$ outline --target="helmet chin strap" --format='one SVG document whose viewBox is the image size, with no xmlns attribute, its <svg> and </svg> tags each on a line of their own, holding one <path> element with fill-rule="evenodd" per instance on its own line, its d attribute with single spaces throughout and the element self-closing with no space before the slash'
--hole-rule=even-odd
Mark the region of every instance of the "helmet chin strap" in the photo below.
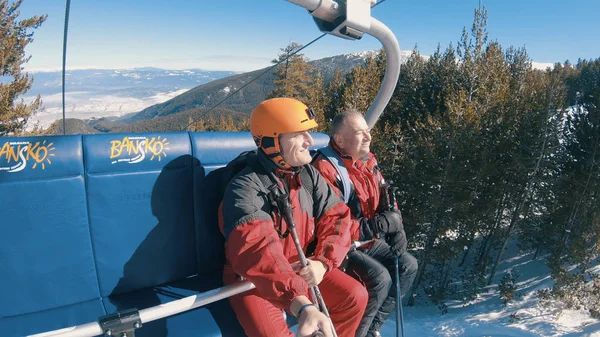
<svg viewBox="0 0 600 337">
<path fill-rule="evenodd" d="M 293 167 L 286 162 L 285 161 L 282 156 L 281 152 L 276 152 L 277 154 L 277 156 L 273 157 L 269 156 L 270 159 L 280 168 L 286 170 L 293 170 L 297 168 Z"/>
<path fill-rule="evenodd" d="M 279 167 L 286 170 L 293 170 L 294 168 L 286 162 L 285 161 L 283 158 L 282 154 L 279 152 L 277 157 L 274 157 L 270 159 Z"/>
<path fill-rule="evenodd" d="M 294 168 L 284 161 L 280 146 L 278 137 L 263 137 L 256 143 L 267 156 L 272 161 L 279 167 L 283 169 L 290 170 Z"/>
</svg>

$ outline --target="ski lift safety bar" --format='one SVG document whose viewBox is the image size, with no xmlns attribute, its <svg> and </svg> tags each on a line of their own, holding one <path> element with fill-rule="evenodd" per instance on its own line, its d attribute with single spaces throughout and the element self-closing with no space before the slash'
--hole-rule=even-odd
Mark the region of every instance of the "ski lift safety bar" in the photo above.
<svg viewBox="0 0 600 337">
<path fill-rule="evenodd" d="M 144 309 L 139 311 L 139 318 L 142 324 L 181 313 L 190 310 L 248 291 L 255 288 L 254 284 L 248 281 L 243 281 L 234 284 L 222 287 L 205 292 L 169 302 L 164 304 Z M 92 322 L 86 324 L 52 331 L 33 335 L 29 337 L 80 337 L 104 335 L 106 333 L 98 322 Z"/>
<path fill-rule="evenodd" d="M 399 78 L 400 66 L 400 49 L 397 39 L 391 30 L 381 22 L 371 17 L 371 7 L 376 4 L 376 0 L 346 0 L 338 3 L 332 0 L 285 0 L 307 9 L 314 19 L 320 30 L 326 33 L 350 40 L 360 39 L 364 32 L 380 40 L 386 53 L 386 69 L 380 90 L 365 117 L 369 127 L 373 127 L 391 98 Z M 190 310 L 254 289 L 255 285 L 248 281 L 244 281 L 205 292 L 139 311 L 139 321 L 143 324 Z M 33 335 L 30 337 L 83 337 L 103 335 L 108 335 L 97 321 L 85 324 Z M 135 328 L 139 327 L 136 323 Z"/>
</svg>

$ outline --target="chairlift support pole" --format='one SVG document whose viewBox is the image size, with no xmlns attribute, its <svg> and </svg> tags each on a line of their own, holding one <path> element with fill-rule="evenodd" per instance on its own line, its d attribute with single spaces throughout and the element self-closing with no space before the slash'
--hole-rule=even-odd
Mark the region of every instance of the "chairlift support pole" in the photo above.
<svg viewBox="0 0 600 337">
<path fill-rule="evenodd" d="M 362 38 L 363 32 L 371 35 L 381 42 L 385 51 L 387 60 L 385 73 L 380 90 L 365 116 L 368 126 L 372 128 L 376 123 L 392 96 L 399 78 L 400 68 L 400 49 L 398 41 L 392 31 L 377 19 L 371 17 L 371 7 L 376 4 L 376 0 L 348 0 L 337 2 L 330 0 L 286 0 L 307 9 L 313 17 L 320 31 L 346 39 L 355 40 Z"/>
</svg>

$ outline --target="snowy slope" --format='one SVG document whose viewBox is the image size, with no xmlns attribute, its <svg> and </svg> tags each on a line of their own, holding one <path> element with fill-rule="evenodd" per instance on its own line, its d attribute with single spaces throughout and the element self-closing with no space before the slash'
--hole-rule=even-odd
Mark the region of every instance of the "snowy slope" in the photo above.
<svg viewBox="0 0 600 337">
<path fill-rule="evenodd" d="M 600 320 L 593 319 L 587 311 L 562 309 L 558 303 L 548 307 L 541 306 L 535 294 L 536 290 L 553 287 L 550 272 L 542 257 L 532 261 L 533 253 L 522 253 L 514 244 L 504 253 L 504 261 L 499 265 L 495 283 L 499 282 L 502 276 L 511 269 L 521 275 L 517 279 L 517 298 L 505 306 L 499 296 L 497 285 L 491 286 L 475 300 L 467 303 L 447 301 L 448 313 L 444 315 L 434 306 L 403 307 L 406 337 L 445 336 L 501 337 L 558 336 L 579 336 L 600 337 Z M 395 313 L 384 326 L 381 332 L 383 337 L 395 337 Z"/>
</svg>

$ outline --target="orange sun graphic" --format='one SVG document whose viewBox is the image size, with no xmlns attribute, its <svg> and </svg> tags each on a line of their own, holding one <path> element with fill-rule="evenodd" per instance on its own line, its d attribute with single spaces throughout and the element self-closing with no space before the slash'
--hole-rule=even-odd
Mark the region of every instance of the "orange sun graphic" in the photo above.
<svg viewBox="0 0 600 337">
<path fill-rule="evenodd" d="M 158 143 L 162 145 L 161 150 L 156 153 L 153 152 L 153 154 L 150 159 L 150 160 L 154 160 L 154 158 L 158 158 L 156 159 L 160 162 L 162 158 L 162 157 L 166 157 L 167 155 L 165 151 L 168 148 L 165 146 L 169 145 L 167 138 L 161 139 L 161 136 L 158 136 L 156 143 Z"/>
<path fill-rule="evenodd" d="M 43 158 L 34 158 L 36 162 L 33 164 L 32 169 L 35 169 L 38 163 L 41 164 L 42 170 L 46 170 L 45 169 L 44 159 L 48 164 L 52 164 L 52 163 L 49 157 L 53 157 L 56 155 L 55 154 L 51 152 L 55 150 L 56 149 L 52 146 L 55 144 L 51 143 L 50 142 L 47 146 L 46 144 L 46 140 L 44 140 L 41 145 L 40 148 L 45 150 L 45 154 Z"/>
</svg>

